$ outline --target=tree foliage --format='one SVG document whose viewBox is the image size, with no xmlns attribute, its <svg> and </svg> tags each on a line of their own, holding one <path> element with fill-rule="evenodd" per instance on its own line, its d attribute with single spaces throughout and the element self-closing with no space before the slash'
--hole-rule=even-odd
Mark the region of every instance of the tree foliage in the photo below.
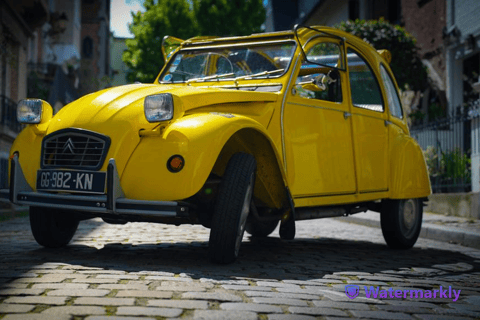
<svg viewBox="0 0 480 320">
<path fill-rule="evenodd" d="M 245 35 L 261 31 L 260 27 L 265 20 L 265 10 L 261 0 L 194 0 L 194 10 L 200 34 L 203 35 L 228 36 Z"/>
<path fill-rule="evenodd" d="M 132 13 L 133 21 L 129 26 L 130 31 L 134 34 L 134 38 L 126 40 L 127 49 L 124 53 L 122 58 L 131 71 L 127 75 L 127 79 L 130 81 L 152 82 L 155 78 L 164 63 L 161 48 L 162 39 L 166 35 L 174 35 L 180 38 L 189 38 L 196 35 L 195 28 L 194 18 L 189 5 L 186 0 L 158 0 L 156 4 L 154 0 L 145 0 L 144 4 L 145 12 L 140 12 Z"/>
<path fill-rule="evenodd" d="M 133 21 L 129 28 L 134 35 L 133 39 L 126 39 L 127 49 L 124 53 L 122 58 L 131 71 L 127 73 L 128 81 L 152 82 L 155 78 L 165 62 L 161 50 L 161 44 L 164 36 L 168 35 L 183 39 L 187 39 L 199 35 L 216 35 L 220 36 L 237 35 L 244 35 L 260 31 L 260 27 L 265 19 L 265 11 L 261 0 L 149 0 L 144 1 L 145 12 L 132 13 Z"/>
<path fill-rule="evenodd" d="M 352 34 L 362 39 L 377 49 L 386 49 L 390 51 L 392 55 L 392 59 L 390 66 L 396 77 L 398 84 L 401 89 L 409 88 L 414 91 L 426 89 L 427 81 L 427 72 L 419 57 L 416 45 L 416 39 L 405 31 L 405 29 L 397 25 L 393 25 L 383 19 L 367 21 L 358 19 L 354 21 L 343 22 L 335 27 Z"/>
</svg>

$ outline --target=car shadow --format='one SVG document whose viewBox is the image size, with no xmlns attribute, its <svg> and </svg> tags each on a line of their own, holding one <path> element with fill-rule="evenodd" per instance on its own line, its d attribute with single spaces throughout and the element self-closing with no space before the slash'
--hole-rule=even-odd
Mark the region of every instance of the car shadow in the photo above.
<svg viewBox="0 0 480 320">
<path fill-rule="evenodd" d="M 480 265 L 474 258 L 455 251 L 421 247 L 415 247 L 409 250 L 393 250 L 382 244 L 366 241 L 357 241 L 345 239 L 303 237 L 292 241 L 285 241 L 275 236 L 261 239 L 251 238 L 243 242 L 239 259 L 234 264 L 220 265 L 211 263 L 208 258 L 208 241 L 185 241 L 150 243 L 111 242 L 97 248 L 82 241 L 81 237 L 67 247 L 56 249 L 49 249 L 38 246 L 31 237 L 24 236 L 21 241 L 14 239 L 10 243 L 15 246 L 0 254 L 1 269 L 0 283 L 7 283 L 15 278 L 28 276 L 29 271 L 45 264 L 73 265 L 82 268 L 98 268 L 131 272 L 167 272 L 177 274 L 185 274 L 194 279 L 208 278 L 219 280 L 235 279 L 245 277 L 262 279 L 289 280 L 320 279 L 335 272 L 350 272 L 387 273 L 391 270 L 401 270 L 410 276 L 425 277 L 425 272 L 417 272 L 418 268 L 431 269 L 438 265 L 464 262 L 475 267 L 471 272 L 480 270 Z M 3 238 L 2 245 L 6 244 Z"/>
</svg>

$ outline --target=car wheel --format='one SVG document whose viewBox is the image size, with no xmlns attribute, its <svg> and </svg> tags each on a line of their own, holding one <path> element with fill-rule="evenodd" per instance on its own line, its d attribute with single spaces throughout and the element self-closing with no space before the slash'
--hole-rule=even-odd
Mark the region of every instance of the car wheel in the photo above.
<svg viewBox="0 0 480 320">
<path fill-rule="evenodd" d="M 64 246 L 68 244 L 74 235 L 77 229 L 79 221 L 69 212 L 36 207 L 30 207 L 29 213 L 30 217 L 30 224 L 33 235 L 38 244 L 50 248 L 56 248 Z"/>
<path fill-rule="evenodd" d="M 219 188 L 214 210 L 209 241 L 209 255 L 211 260 L 216 263 L 230 263 L 236 260 L 238 256 L 240 247 L 244 233 L 253 193 L 255 178 L 256 163 L 255 159 L 252 155 L 244 153 L 235 153 L 228 163 L 226 170 Z"/>
<path fill-rule="evenodd" d="M 259 238 L 263 238 L 269 236 L 276 228 L 278 224 L 278 220 L 275 220 L 271 221 L 262 222 L 258 221 L 247 221 L 246 228 L 246 232 L 250 234 L 251 236 Z"/>
<path fill-rule="evenodd" d="M 385 200 L 382 202 L 381 219 L 381 225 L 383 236 L 388 246 L 395 249 L 409 249 L 415 244 L 419 236 L 421 229 L 423 210 L 422 202 L 417 199 L 409 199 L 407 200 Z"/>
</svg>

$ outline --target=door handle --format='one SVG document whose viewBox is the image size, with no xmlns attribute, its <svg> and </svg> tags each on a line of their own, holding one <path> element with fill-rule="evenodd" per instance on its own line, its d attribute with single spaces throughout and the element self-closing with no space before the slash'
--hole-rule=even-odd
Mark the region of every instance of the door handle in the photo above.
<svg viewBox="0 0 480 320">
<path fill-rule="evenodd" d="M 348 112 L 344 112 L 344 119 L 347 120 L 350 116 L 351 118 L 352 114 Z"/>
<path fill-rule="evenodd" d="M 385 120 L 385 125 L 386 127 L 392 123 L 391 121 Z"/>
</svg>

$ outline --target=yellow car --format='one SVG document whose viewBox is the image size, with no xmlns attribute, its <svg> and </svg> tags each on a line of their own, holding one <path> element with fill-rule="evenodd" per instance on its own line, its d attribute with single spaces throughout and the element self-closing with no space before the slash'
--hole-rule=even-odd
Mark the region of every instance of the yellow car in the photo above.
<svg viewBox="0 0 480 320">
<path fill-rule="evenodd" d="M 20 100 L 17 111 L 18 120 L 26 126 L 16 139 L 11 150 L 10 188 L 0 192 L 2 198 L 17 204 L 30 206 L 31 229 L 37 242 L 47 248 L 68 245 L 82 219 L 101 217 L 105 222 L 121 224 L 136 221 L 172 224 L 200 224 L 210 229 L 209 258 L 216 263 L 231 263 L 237 258 L 245 230 L 254 237 L 266 237 L 280 224 L 280 238 L 289 240 L 295 237 L 295 221 L 347 215 L 370 210 L 380 212 L 382 230 L 387 244 L 394 248 L 411 248 L 417 240 L 421 227 L 423 202 L 431 192 L 425 163 L 421 149 L 410 135 L 395 80 L 389 65 L 391 58 L 387 50 L 377 51 L 360 39 L 336 29 L 324 27 L 297 27 L 290 31 L 224 38 L 199 37 L 184 41 L 169 37 L 165 37 L 163 52 L 167 62 L 153 84 L 134 84 L 106 89 L 80 98 L 52 115 L 52 107 L 45 101 L 34 99 Z"/>
</svg>

